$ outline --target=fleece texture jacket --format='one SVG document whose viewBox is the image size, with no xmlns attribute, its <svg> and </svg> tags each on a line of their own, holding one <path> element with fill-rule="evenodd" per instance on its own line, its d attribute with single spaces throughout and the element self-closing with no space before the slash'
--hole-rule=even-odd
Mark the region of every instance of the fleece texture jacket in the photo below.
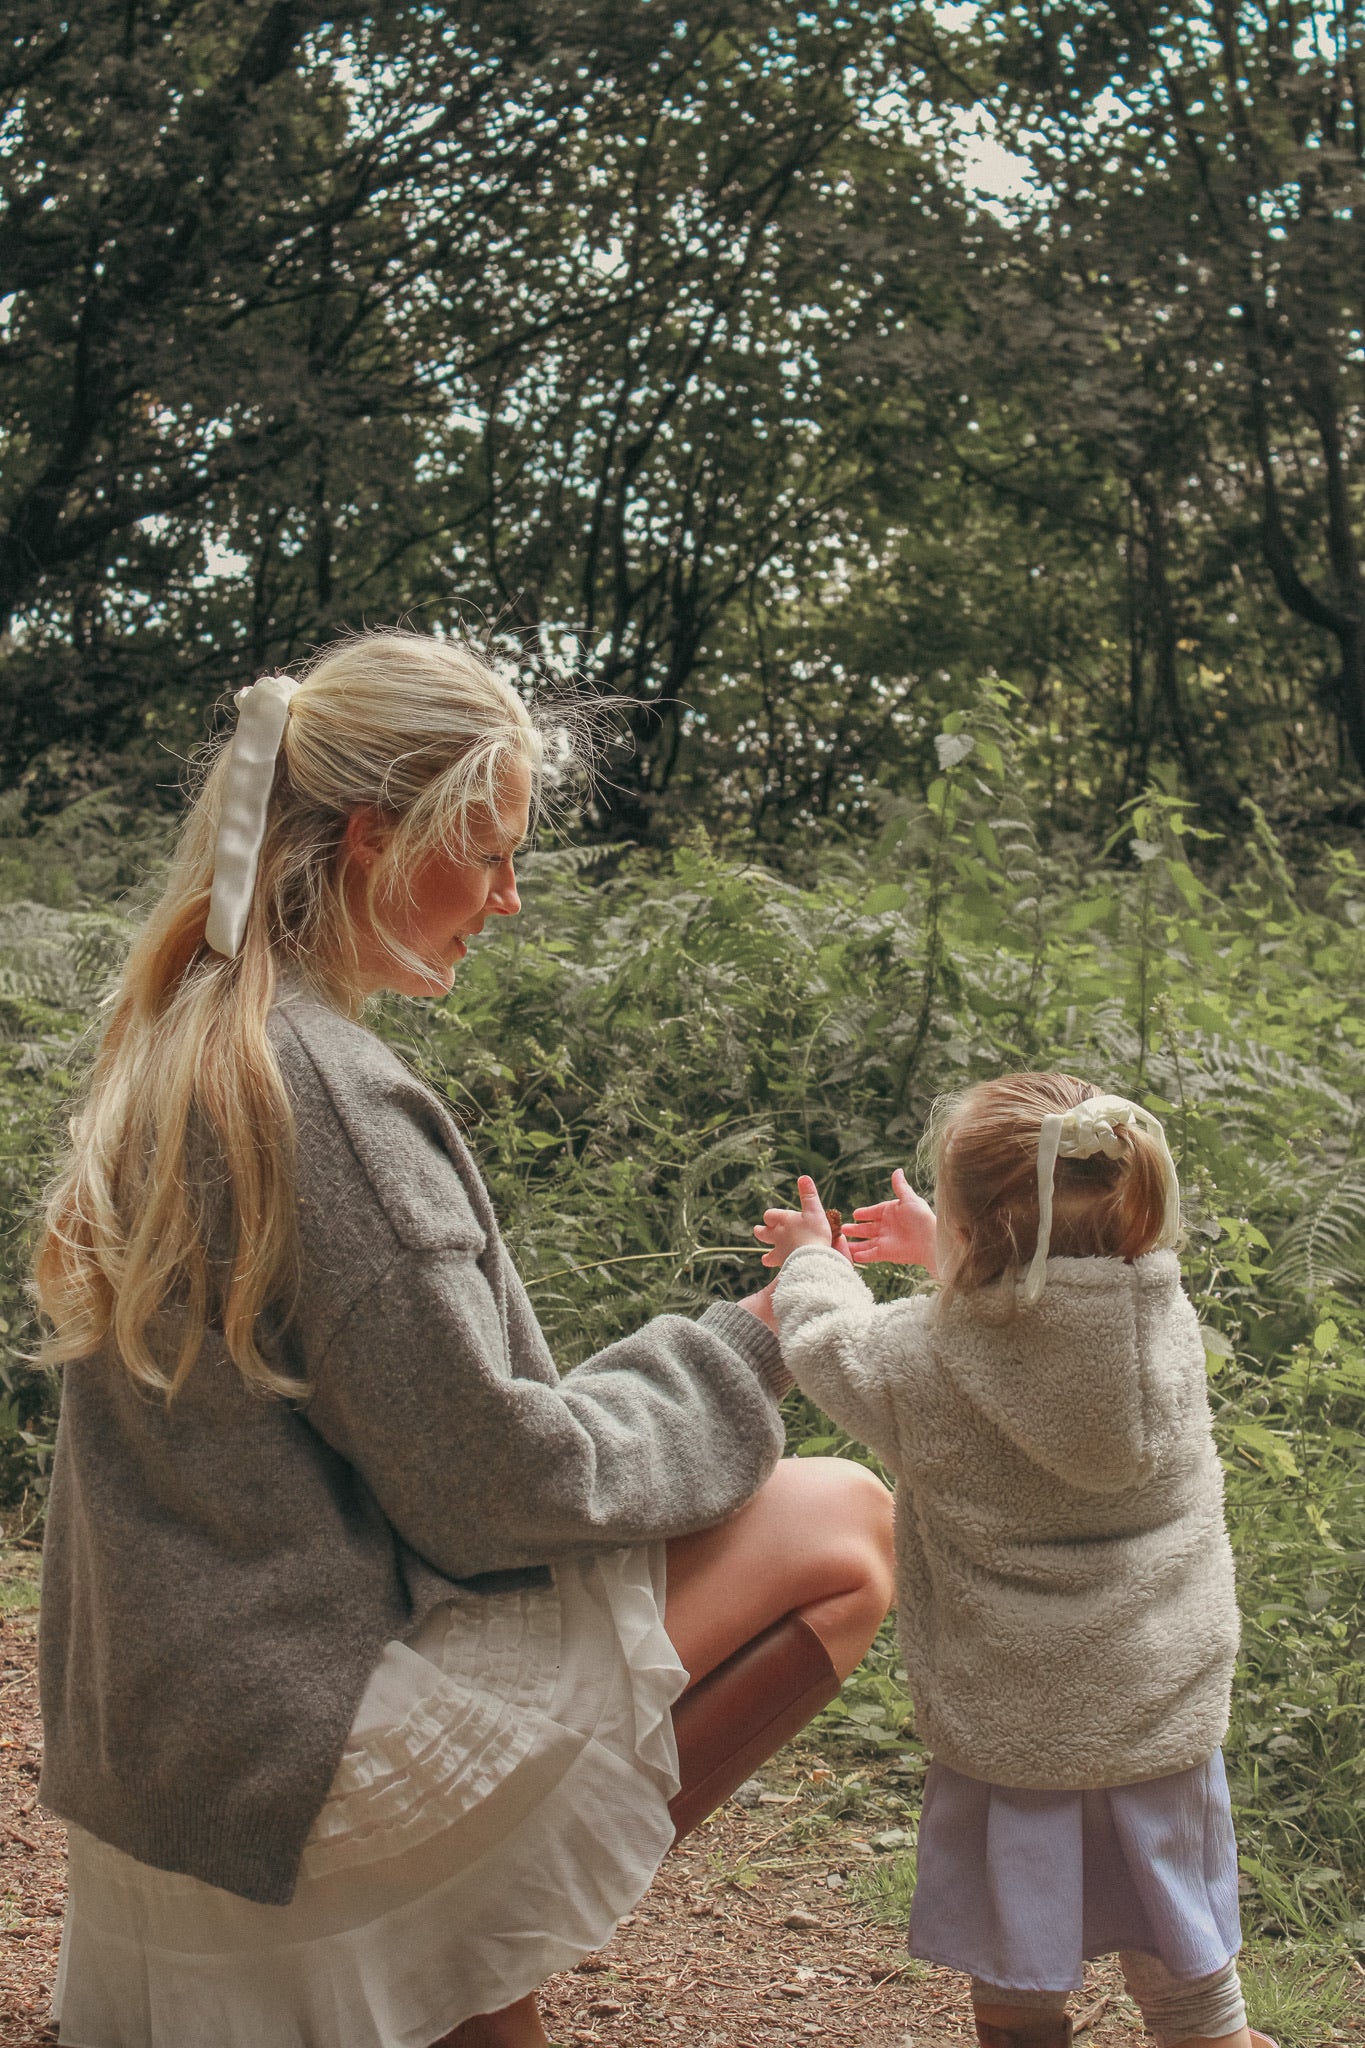
<svg viewBox="0 0 1365 2048">
<path fill-rule="evenodd" d="M 41 1621 L 40 1672 L 46 1748 L 40 1795 L 50 1809 L 138 1859 L 268 1904 L 290 1899 L 304 1842 L 329 1786 L 367 1678 L 386 1641 L 412 1632 L 455 1583 L 514 1584 L 573 1554 L 667 1537 L 717 1523 L 755 1493 L 782 1453 L 777 1397 L 788 1382 L 773 1333 L 736 1304 L 717 1304 L 699 1319 L 663 1316 L 560 1377 L 502 1241 L 480 1174 L 447 1108 L 373 1034 L 296 988 L 274 1007 L 267 1027 L 296 1115 L 301 1288 L 287 1323 L 261 1331 L 266 1355 L 312 1388 L 303 1403 L 250 1393 L 212 1327 L 184 1387 L 169 1407 L 105 1354 L 67 1366 L 49 1509 Z"/>
<path fill-rule="evenodd" d="M 1051 1258 L 1041 1301 L 1005 1315 L 976 1295 L 955 1296 L 941 1312 L 933 1293 L 878 1306 L 854 1268 L 831 1248 L 803 1247 L 784 1264 L 774 1298 L 784 1358 L 800 1387 L 839 1425 L 874 1449 L 895 1478 L 899 1630 L 920 1735 L 939 1759 L 962 1773 L 1005 1786 L 1059 1790 L 1112 1786 L 1176 1772 L 1211 1755 L 1225 1735 L 1238 1627 L 1231 1554 L 1222 1517 L 1222 1472 L 1211 1435 L 1203 1346 L 1173 1251 L 1156 1251 L 1131 1263 L 1109 1258 Z"/>
</svg>

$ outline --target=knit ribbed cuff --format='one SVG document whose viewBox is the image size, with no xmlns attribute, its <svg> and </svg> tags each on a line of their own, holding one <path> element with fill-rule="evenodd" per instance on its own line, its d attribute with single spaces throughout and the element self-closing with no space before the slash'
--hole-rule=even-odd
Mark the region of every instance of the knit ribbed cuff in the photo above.
<svg viewBox="0 0 1365 2048">
<path fill-rule="evenodd" d="M 755 1315 L 733 1302 L 719 1302 L 711 1305 L 699 1319 L 701 1325 L 712 1329 L 746 1360 L 762 1383 L 776 1396 L 781 1396 L 793 1383 L 792 1376 L 783 1363 L 779 1341 L 773 1331 Z"/>
</svg>

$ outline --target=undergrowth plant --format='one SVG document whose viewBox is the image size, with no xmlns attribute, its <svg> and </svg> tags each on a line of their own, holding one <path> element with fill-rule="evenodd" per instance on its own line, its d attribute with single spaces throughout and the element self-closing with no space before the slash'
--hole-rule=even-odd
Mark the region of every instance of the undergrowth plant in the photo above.
<svg viewBox="0 0 1365 2048">
<path fill-rule="evenodd" d="M 446 1095 L 470 1134 L 550 1342 L 564 1367 L 654 1315 L 744 1291 L 761 1279 L 750 1232 L 762 1209 L 807 1170 L 844 1211 L 884 1194 L 892 1166 L 908 1163 L 935 1094 L 1011 1067 L 1060 1067 L 1141 1099 L 1166 1121 L 1186 1192 L 1186 1276 L 1203 1321 L 1245 1626 L 1228 1752 L 1253 1933 L 1365 1940 L 1365 1493 L 1358 1448 L 1365 1403 L 1365 1005 L 1365 868 L 1349 846 L 1292 870 L 1258 811 L 1234 848 L 1213 838 L 1173 789 L 1155 785 L 1129 807 L 1103 851 L 1038 833 L 1012 692 L 993 682 L 946 724 L 927 800 L 888 797 L 874 842 L 816 849 L 782 875 L 698 834 L 672 852 L 553 850 L 525 862 L 523 915 L 474 948 L 445 1002 L 378 1004 L 375 1023 Z M 16 813 L 0 823 L 0 1143 L 5 1210 L 0 1279 L 0 1500 L 11 1532 L 39 1516 L 55 1413 L 54 1389 L 22 1365 L 36 1333 L 23 1283 L 26 1228 L 131 911 L 119 896 L 159 855 L 164 827 L 87 811 L 34 837 Z M 830 1738 L 884 1751 L 915 1778 L 913 1715 L 890 1631 L 824 1723 Z M 789 1448 L 868 1457 L 799 1396 L 788 1400 Z M 912 1284 L 912 1276 L 871 1269 L 883 1295 Z"/>
</svg>

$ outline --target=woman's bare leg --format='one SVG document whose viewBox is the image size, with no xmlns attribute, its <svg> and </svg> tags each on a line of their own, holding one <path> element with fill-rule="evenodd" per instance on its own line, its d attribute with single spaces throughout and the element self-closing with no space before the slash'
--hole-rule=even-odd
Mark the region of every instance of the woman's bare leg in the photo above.
<svg viewBox="0 0 1365 2048">
<path fill-rule="evenodd" d="M 720 1806 L 758 1766 L 794 1737 L 837 1693 L 841 1680 L 859 1663 L 889 1605 L 892 1593 L 892 1497 L 867 1470 L 846 1460 L 785 1460 L 755 1497 L 721 1526 L 669 1543 L 665 1622 L 691 1681 L 673 1709 L 680 1785 L 669 1806 L 678 1841 Z"/>
<path fill-rule="evenodd" d="M 432 2048 L 549 2048 L 549 2040 L 541 2022 L 534 1993 L 499 2011 L 470 2018 L 434 2044 Z"/>
<path fill-rule="evenodd" d="M 858 1666 L 893 1600 L 892 1496 L 868 1469 L 851 1461 L 834 1458 L 784 1459 L 758 1493 L 724 1523 L 668 1541 L 665 1627 L 693 1683 L 774 1622 L 795 1611 L 817 1631 L 841 1679 Z"/>
</svg>

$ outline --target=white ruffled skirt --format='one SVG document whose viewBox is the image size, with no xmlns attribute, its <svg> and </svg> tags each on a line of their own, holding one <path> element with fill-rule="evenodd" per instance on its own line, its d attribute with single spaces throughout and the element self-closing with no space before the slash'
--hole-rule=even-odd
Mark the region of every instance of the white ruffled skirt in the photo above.
<svg viewBox="0 0 1365 2048">
<path fill-rule="evenodd" d="M 508 2005 L 603 1943 L 646 1890 L 673 1839 L 667 1803 L 679 1787 L 670 1707 L 688 1682 L 663 1626 L 664 1544 L 601 1553 L 554 1567 L 554 1586 L 483 1595 L 463 1591 L 437 1609 L 410 1644 L 388 1644 L 362 1698 L 337 1775 L 306 1845 L 297 1890 L 288 1906 L 262 1906 L 200 1881 L 148 1867 L 74 1827 L 69 1832 L 69 1892 L 54 2001 L 61 2043 L 83 2048 L 426 2048 L 468 2016 Z"/>
</svg>

